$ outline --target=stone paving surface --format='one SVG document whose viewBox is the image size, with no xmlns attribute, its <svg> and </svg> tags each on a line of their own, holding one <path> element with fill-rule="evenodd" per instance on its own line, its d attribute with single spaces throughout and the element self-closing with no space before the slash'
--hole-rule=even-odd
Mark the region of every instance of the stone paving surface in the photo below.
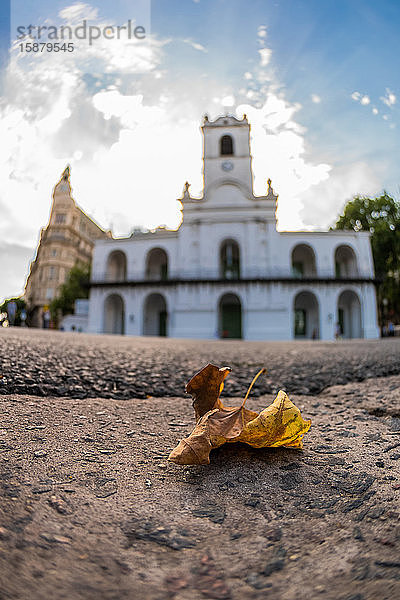
<svg viewBox="0 0 400 600">
<path fill-rule="evenodd" d="M 243 395 L 247 388 L 250 375 L 265 366 L 268 372 L 255 390 L 255 394 L 274 393 L 279 389 L 305 394 L 318 393 L 329 386 L 376 377 L 400 374 L 400 339 L 343 341 L 330 343 L 317 341 L 287 342 L 199 341 L 155 338 L 135 338 L 119 336 L 95 336 L 16 328 L 0 329 L 0 393 L 34 394 L 38 396 L 68 396 L 76 398 L 95 397 L 126 399 L 134 397 L 145 398 L 149 395 L 160 397 L 181 395 L 188 378 L 208 362 L 231 366 L 233 371 L 227 383 L 227 395 Z"/>
<path fill-rule="evenodd" d="M 380 342 L 263 344 L 108 338 L 38 332 L 21 333 L 14 330 L 0 334 L 3 380 L 0 431 L 0 600 L 167 600 L 261 600 L 393 600 L 400 595 L 400 375 L 385 377 L 388 358 L 393 368 L 400 361 L 398 340 Z M 284 374 L 285 360 L 291 368 L 286 389 L 305 417 L 314 421 L 301 451 L 281 448 L 258 450 L 239 444 L 229 444 L 212 452 L 210 466 L 182 467 L 167 462 L 168 452 L 192 430 L 194 418 L 190 399 L 182 394 L 182 383 L 209 360 L 235 368 L 231 376 L 241 393 L 266 357 L 270 357 L 269 385 L 279 388 L 277 373 Z M 162 381 L 151 380 L 152 389 L 161 392 L 165 380 L 176 393 L 153 396 L 147 392 L 130 398 L 76 397 L 70 387 L 66 398 L 28 392 L 30 385 L 46 385 L 46 377 L 61 376 L 59 371 L 72 369 L 78 387 L 83 366 L 91 367 L 91 375 L 113 368 L 129 381 L 127 373 L 116 363 L 120 357 L 126 366 L 131 355 L 136 387 L 152 372 Z M 258 381 L 247 406 L 258 411 L 273 401 L 273 394 L 261 394 Z M 16 375 L 23 381 L 25 369 L 29 372 L 25 393 L 5 393 Z M 353 380 L 343 384 L 337 379 L 358 365 L 368 365 L 360 383 L 361 370 Z M 326 384 L 319 393 L 310 391 L 322 367 Z M 234 405 L 237 394 L 226 386 L 223 396 L 226 403 Z M 14 347 L 14 369 L 3 367 Z M 308 392 L 296 392 L 296 373 Z"/>
</svg>

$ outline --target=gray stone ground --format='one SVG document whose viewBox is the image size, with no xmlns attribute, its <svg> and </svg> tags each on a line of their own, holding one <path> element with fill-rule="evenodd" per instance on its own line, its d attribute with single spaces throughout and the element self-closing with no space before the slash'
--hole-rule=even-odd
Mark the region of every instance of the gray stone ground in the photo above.
<svg viewBox="0 0 400 600">
<path fill-rule="evenodd" d="M 38 396 L 53 396 L 81 398 L 97 396 L 116 399 L 145 398 L 149 395 L 160 397 L 182 395 L 187 379 L 207 362 L 231 366 L 233 371 L 226 383 L 226 394 L 241 395 L 245 393 L 250 377 L 263 365 L 269 372 L 254 390 L 254 394 L 273 393 L 280 389 L 303 394 L 319 393 L 328 386 L 377 377 L 400 374 L 400 338 L 373 341 L 323 342 L 310 341 L 300 342 L 273 342 L 201 341 L 152 338 L 135 338 L 116 336 L 93 336 L 16 328 L 0 329 L 0 367 L 3 377 L 0 381 L 0 393 L 34 394 Z"/>
<path fill-rule="evenodd" d="M 400 597 L 400 341 L 303 343 L 204 342 L 83 336 L 14 329 L 0 332 L 0 382 L 2 413 L 0 428 L 0 599 L 137 600 L 270 599 L 277 600 L 393 600 Z M 260 366 L 268 366 L 268 382 L 259 382 L 247 405 L 259 411 L 274 399 L 271 391 L 284 386 L 305 417 L 314 420 L 301 451 L 282 449 L 256 450 L 241 444 L 230 444 L 212 452 L 210 466 L 185 468 L 167 462 L 168 453 L 193 427 L 191 400 L 183 394 L 183 383 L 208 361 L 234 368 L 223 394 L 226 404 L 234 404 Z"/>
</svg>

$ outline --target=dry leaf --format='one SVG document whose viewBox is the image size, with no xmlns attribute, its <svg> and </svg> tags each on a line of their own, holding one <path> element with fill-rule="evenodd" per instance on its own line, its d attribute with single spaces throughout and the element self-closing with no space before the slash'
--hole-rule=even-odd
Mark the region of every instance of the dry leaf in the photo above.
<svg viewBox="0 0 400 600">
<path fill-rule="evenodd" d="M 219 368 L 215 365 L 209 364 L 193 377 L 186 386 L 186 391 L 193 396 L 196 421 L 196 426 L 190 435 L 179 443 L 169 456 L 170 461 L 180 464 L 209 464 L 209 455 L 211 450 L 220 446 L 226 442 L 244 442 L 256 448 L 283 446 L 295 448 L 302 448 L 302 438 L 310 427 L 312 421 L 304 421 L 299 410 L 290 400 L 284 391 L 280 391 L 272 404 L 260 413 L 245 408 L 245 404 L 251 389 L 256 380 L 265 370 L 264 368 L 255 376 L 240 407 L 224 407 L 219 397 L 224 387 L 224 381 L 231 369 L 227 367 Z"/>
<path fill-rule="evenodd" d="M 186 385 L 185 391 L 194 398 L 193 406 L 195 410 L 196 422 L 210 410 L 222 406 L 219 397 L 222 392 L 224 386 L 223 382 L 232 369 L 228 367 L 219 368 L 213 365 L 209 364 L 194 376 Z"/>
</svg>

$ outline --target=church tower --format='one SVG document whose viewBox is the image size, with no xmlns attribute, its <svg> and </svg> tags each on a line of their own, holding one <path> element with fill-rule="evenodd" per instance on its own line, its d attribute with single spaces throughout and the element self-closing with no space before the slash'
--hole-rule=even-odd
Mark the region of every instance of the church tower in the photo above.
<svg viewBox="0 0 400 600">
<path fill-rule="evenodd" d="M 183 220 L 186 224 L 193 222 L 209 222 L 220 223 L 226 221 L 242 222 L 256 219 L 276 225 L 276 210 L 278 197 L 273 191 L 270 178 L 268 178 L 265 195 L 255 197 L 253 190 L 252 158 L 250 150 L 250 126 L 245 114 L 241 120 L 231 115 L 222 116 L 211 122 L 206 114 L 201 128 L 203 136 L 203 167 L 204 187 L 201 198 L 192 197 L 189 190 L 190 184 L 186 182 L 183 193 L 179 200 L 182 204 Z"/>
<path fill-rule="evenodd" d="M 202 131 L 204 139 L 204 196 L 213 187 L 226 183 L 240 182 L 244 188 L 248 190 L 248 194 L 252 197 L 252 172 L 250 148 L 250 127 L 245 114 L 241 120 L 229 115 L 219 117 L 214 121 L 210 121 L 205 115 Z"/>
</svg>

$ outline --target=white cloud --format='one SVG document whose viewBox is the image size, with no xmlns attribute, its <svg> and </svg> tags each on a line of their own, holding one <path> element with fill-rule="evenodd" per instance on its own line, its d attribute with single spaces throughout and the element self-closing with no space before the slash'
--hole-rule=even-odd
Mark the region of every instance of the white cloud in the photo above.
<svg viewBox="0 0 400 600">
<path fill-rule="evenodd" d="M 99 40 L 92 46 L 78 43 L 75 52 L 61 57 L 51 52 L 33 56 L 13 53 L 5 79 L 4 94 L 0 108 L 0 168 L 2 175 L 0 190 L 0 205 L 8 210 L 1 210 L 0 239 L 10 247 L 17 241 L 26 246 L 24 256 L 32 256 L 40 228 L 46 224 L 51 201 L 51 191 L 68 161 L 72 164 L 72 181 L 78 202 L 105 226 L 109 225 L 103 205 L 109 203 L 100 185 L 97 190 L 97 197 L 92 195 L 90 177 L 98 181 L 100 157 L 109 152 L 113 145 L 118 144 L 127 118 L 121 107 L 119 116 L 105 114 L 97 108 L 94 96 L 107 86 L 107 79 L 129 87 L 133 73 L 140 73 L 143 78 L 160 63 L 163 43 L 151 38 L 144 43 L 121 39 L 115 43 L 111 40 Z M 2 269 L 0 297 L 20 291 L 28 264 L 22 269 L 16 255 L 14 262 L 20 278 L 20 285 L 15 289 L 15 277 Z M 62 11 L 62 18 L 71 23 L 86 17 L 96 18 L 96 11 L 87 5 L 77 4 Z M 89 71 L 98 80 L 93 83 L 93 92 L 86 84 L 86 75 Z M 113 164 L 109 165 L 108 174 L 103 163 L 102 168 L 106 173 L 103 183 L 107 189 L 107 176 L 113 177 Z M 125 164 L 131 160 L 126 152 Z M 113 190 L 108 185 L 109 198 Z"/>
<path fill-rule="evenodd" d="M 179 224 L 180 214 L 176 200 L 180 196 L 184 180 L 192 181 L 192 193 L 200 193 L 202 184 L 200 118 L 212 106 L 216 115 L 235 104 L 235 98 L 227 92 L 225 83 L 218 81 L 207 87 L 200 79 L 191 82 L 190 86 L 181 78 L 166 77 L 161 67 L 167 43 L 150 37 L 142 46 L 123 39 L 114 45 L 110 40 L 99 41 L 91 47 L 85 44 L 63 59 L 60 67 L 60 57 L 50 53 L 32 58 L 14 53 L 9 67 L 3 101 L 0 107 L 0 165 L 2 176 L 0 191 L 0 238 L 4 244 L 24 240 L 27 256 L 32 256 L 39 230 L 47 222 L 51 201 L 51 190 L 68 162 L 72 167 L 72 183 L 74 199 L 105 228 L 114 225 L 116 235 L 127 235 L 135 224 L 152 228 L 162 223 L 174 228 Z M 17 291 L 11 275 L 2 272 L 0 296 L 13 294 L 21 289 L 28 264 L 22 270 L 20 262 L 15 267 L 21 282 Z M 63 19 L 80 19 L 90 13 L 90 7 L 79 5 L 75 11 L 63 11 Z"/>
<path fill-rule="evenodd" d="M 267 66 L 269 64 L 272 54 L 272 50 L 268 48 L 262 48 L 258 50 L 258 51 L 260 55 L 260 66 L 263 67 Z"/>
<path fill-rule="evenodd" d="M 362 95 L 360 92 L 356 91 L 351 94 L 351 98 L 355 101 L 360 103 L 360 104 L 365 106 L 370 104 L 370 99 L 368 95 Z"/>
<path fill-rule="evenodd" d="M 81 23 L 83 19 L 90 20 L 96 20 L 98 17 L 98 9 L 91 6 L 85 3 L 80 3 L 78 2 L 74 4 L 63 9 L 59 12 L 59 16 L 73 26 L 73 24 Z"/>
<path fill-rule="evenodd" d="M 267 30 L 266 26 L 262 25 L 258 28 L 257 32 L 257 36 L 260 38 L 265 38 L 267 34 Z"/>
<path fill-rule="evenodd" d="M 312 94 L 311 97 L 312 102 L 318 104 L 321 102 L 321 98 L 320 96 L 316 94 Z"/>
<path fill-rule="evenodd" d="M 368 195 L 379 193 L 380 188 L 378 175 L 371 170 L 371 165 L 363 162 L 355 162 L 355 163 L 339 165 L 332 168 L 329 174 L 329 179 L 325 179 L 298 195 L 302 208 L 299 216 L 304 225 L 314 228 L 325 228 L 335 223 L 345 204 L 349 200 L 355 195 Z"/>
<path fill-rule="evenodd" d="M 255 194 L 265 194 L 267 177 L 271 177 L 274 190 L 279 193 L 278 214 L 279 229 L 325 229 L 335 222 L 346 201 L 359 193 L 368 195 L 379 192 L 379 180 L 369 164 L 360 162 L 331 165 L 324 162 L 317 163 L 310 161 L 306 147 L 306 131 L 296 122 L 296 113 L 301 108 L 299 104 L 290 104 L 283 96 L 270 92 L 263 106 L 259 108 L 247 105 L 238 106 L 237 113 L 247 113 L 252 127 L 252 149 L 255 180 Z"/>
<path fill-rule="evenodd" d="M 199 43 L 193 42 L 192 47 L 197 50 L 207 53 L 208 51 L 203 45 Z"/>
<path fill-rule="evenodd" d="M 228 96 L 223 97 L 221 101 L 223 106 L 230 107 L 234 106 L 235 102 L 235 98 L 231 95 L 226 95 Z"/>
<path fill-rule="evenodd" d="M 325 163 L 313 164 L 306 159 L 304 130 L 295 120 L 295 113 L 299 110 L 300 104 L 292 105 L 283 98 L 273 93 L 269 93 L 264 104 L 259 108 L 249 105 L 238 106 L 237 110 L 238 114 L 246 113 L 251 124 L 253 165 L 255 180 L 255 193 L 261 195 L 265 193 L 267 179 L 271 176 L 273 188 L 279 195 L 278 214 L 279 226 L 286 229 L 301 228 L 302 222 L 298 212 L 301 208 L 300 195 L 321 182 L 328 179 L 331 167 Z"/>
<path fill-rule="evenodd" d="M 208 51 L 202 44 L 195 42 L 189 38 L 185 39 L 184 38 L 183 42 L 188 44 L 194 49 L 202 52 L 207 53 Z"/>
<path fill-rule="evenodd" d="M 33 257 L 33 250 L 24 246 L 17 242 L 13 243 L 8 243 L 0 241 L 1 268 L 0 291 L 0 304 L 6 297 L 19 296 L 23 291 L 24 276 L 27 275 L 29 262 Z"/>
<path fill-rule="evenodd" d="M 391 92 L 389 88 L 386 88 L 386 95 L 380 98 L 380 99 L 386 106 L 391 107 L 395 104 L 397 100 L 396 95 L 392 92 Z"/>
<path fill-rule="evenodd" d="M 379 113 L 378 109 L 375 107 L 373 107 L 372 110 L 373 114 L 376 115 Z"/>
<path fill-rule="evenodd" d="M 267 178 L 271 177 L 275 191 L 279 194 L 279 225 L 286 229 L 331 222 L 345 193 L 357 192 L 358 176 L 353 181 L 348 173 L 342 174 L 325 163 L 310 160 L 305 131 L 296 120 L 300 105 L 288 102 L 279 90 L 279 83 L 270 68 L 271 49 L 259 48 L 260 63 L 252 73 L 246 72 L 244 77 L 251 89 L 235 91 L 235 97 L 224 81 L 208 81 L 193 77 L 190 82 L 163 70 L 163 58 L 168 49 L 167 41 L 149 38 L 144 45 L 122 40 L 114 44 L 108 39 L 90 46 L 84 45 L 63 59 L 61 69 L 59 56 L 50 54 L 34 57 L 14 55 L 7 76 L 4 100 L 0 107 L 0 166 L 3 174 L 0 189 L 0 238 L 5 245 L 23 239 L 27 257 L 32 255 L 40 227 L 46 225 L 51 201 L 51 191 L 67 163 L 71 163 L 73 194 L 78 203 L 104 227 L 114 226 L 115 235 L 127 235 L 135 224 L 152 228 L 162 223 L 174 228 L 179 224 L 180 213 L 175 199 L 180 196 L 184 180 L 190 180 L 193 195 L 200 194 L 202 187 L 200 118 L 207 111 L 213 119 L 228 107 L 234 112 L 239 97 L 246 98 L 245 104 L 236 107 L 237 115 L 247 114 L 251 125 L 255 194 L 265 194 Z M 15 262 L 14 279 L 2 277 L 0 296 L 15 293 L 15 274 L 19 273 L 21 285 L 26 271 L 20 260 Z M 69 13 L 63 12 L 63 19 L 81 19 L 92 10 L 89 5 L 75 4 Z M 329 187 L 334 175 L 335 195 Z"/>
</svg>

